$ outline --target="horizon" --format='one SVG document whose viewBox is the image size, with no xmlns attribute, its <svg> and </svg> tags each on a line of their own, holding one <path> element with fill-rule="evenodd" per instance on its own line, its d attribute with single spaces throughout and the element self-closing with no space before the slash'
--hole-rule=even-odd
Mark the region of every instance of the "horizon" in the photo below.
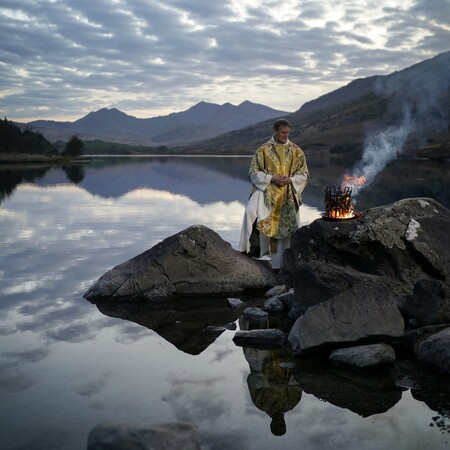
<svg viewBox="0 0 450 450">
<path fill-rule="evenodd" d="M 82 1 L 75 5 L 66 0 L 40 4 L 6 1 L 0 6 L 2 64 L 0 68 L 0 114 L 12 121 L 27 122 L 38 120 L 73 121 L 101 108 L 116 108 L 138 118 L 150 118 L 183 111 L 202 101 L 221 105 L 225 103 L 239 104 L 246 100 L 278 110 L 295 112 L 305 103 L 346 85 L 355 79 L 393 73 L 449 50 L 450 34 L 450 3 L 443 1 L 431 5 L 425 0 L 413 0 L 392 5 L 391 0 L 336 0 L 331 11 L 324 0 L 287 0 L 274 9 L 272 0 L 228 0 L 218 3 L 199 4 L 192 0 L 169 0 L 163 4 L 126 0 L 92 2 Z"/>
</svg>

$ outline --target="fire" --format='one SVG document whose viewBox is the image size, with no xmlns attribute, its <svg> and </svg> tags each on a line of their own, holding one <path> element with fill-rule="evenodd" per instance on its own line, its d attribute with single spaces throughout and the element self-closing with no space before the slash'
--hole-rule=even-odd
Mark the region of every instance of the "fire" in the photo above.
<svg viewBox="0 0 450 450">
<path fill-rule="evenodd" d="M 367 179 L 363 176 L 345 175 L 342 184 L 342 188 L 347 187 L 352 187 L 352 189 L 364 185 Z"/>
</svg>

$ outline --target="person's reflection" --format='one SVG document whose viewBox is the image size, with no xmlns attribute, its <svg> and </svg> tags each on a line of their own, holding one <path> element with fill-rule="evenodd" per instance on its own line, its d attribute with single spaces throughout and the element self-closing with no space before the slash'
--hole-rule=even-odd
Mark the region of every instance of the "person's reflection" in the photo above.
<svg viewBox="0 0 450 450">
<path fill-rule="evenodd" d="M 290 369 L 279 364 L 285 361 L 289 361 L 291 357 L 286 350 L 282 349 L 276 350 L 262 350 L 248 347 L 243 349 L 244 355 L 250 367 L 250 373 L 247 378 L 247 383 L 250 395 L 253 402 L 256 407 L 267 414 L 272 419 L 270 426 L 272 434 L 279 436 L 286 434 L 285 413 L 295 408 L 300 401 L 302 396 L 302 389 L 291 373 Z M 241 329 L 245 329 L 245 325 L 240 320 Z"/>
</svg>

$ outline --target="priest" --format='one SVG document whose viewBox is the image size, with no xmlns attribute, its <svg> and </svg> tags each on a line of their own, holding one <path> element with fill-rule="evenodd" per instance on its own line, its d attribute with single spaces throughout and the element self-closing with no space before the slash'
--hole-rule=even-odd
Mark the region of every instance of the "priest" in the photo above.
<svg viewBox="0 0 450 450">
<path fill-rule="evenodd" d="M 261 257 L 270 254 L 272 269 L 280 269 L 283 264 L 283 253 L 290 245 L 290 235 L 300 227 L 300 216 L 301 194 L 307 183 L 309 175 L 305 156 L 302 149 L 288 139 L 291 128 L 289 121 L 285 119 L 277 119 L 273 125 L 273 134 L 270 140 L 258 148 L 252 159 L 249 171 L 251 186 L 250 196 L 245 211 L 238 250 L 251 256 Z M 254 242 L 255 234 L 259 236 L 256 241 L 258 245 L 251 245 L 250 241 Z"/>
</svg>

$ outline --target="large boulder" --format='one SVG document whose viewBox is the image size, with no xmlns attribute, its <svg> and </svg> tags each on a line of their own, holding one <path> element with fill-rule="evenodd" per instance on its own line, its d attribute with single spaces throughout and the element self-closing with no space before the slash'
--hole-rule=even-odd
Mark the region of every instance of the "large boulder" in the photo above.
<svg viewBox="0 0 450 450">
<path fill-rule="evenodd" d="M 354 343 L 381 338 L 398 338 L 404 335 L 404 320 L 397 307 L 394 298 L 385 285 L 371 281 L 362 282 L 324 302 L 311 307 L 296 320 L 289 334 L 288 338 L 293 350 L 296 355 L 326 346 L 331 347 L 336 347 L 343 343 Z"/>
<path fill-rule="evenodd" d="M 300 229 L 291 236 L 291 248 L 285 253 L 285 264 L 293 279 L 297 308 L 300 314 L 315 304 L 320 303 L 348 290 L 370 278 L 376 278 L 379 285 L 384 284 L 395 297 L 411 295 L 417 280 L 437 280 L 448 284 L 450 261 L 450 211 L 431 198 L 413 198 L 401 200 L 390 205 L 370 209 L 353 220 L 337 221 L 319 219 Z"/>
<path fill-rule="evenodd" d="M 84 294 L 84 298 L 94 302 L 103 299 L 119 300 L 140 299 L 159 301 L 176 296 L 226 296 L 253 290 L 272 288 L 276 283 L 276 274 L 262 262 L 256 261 L 236 251 L 214 231 L 202 225 L 194 225 L 170 237 L 143 253 L 115 267 L 106 273 Z"/>
</svg>

